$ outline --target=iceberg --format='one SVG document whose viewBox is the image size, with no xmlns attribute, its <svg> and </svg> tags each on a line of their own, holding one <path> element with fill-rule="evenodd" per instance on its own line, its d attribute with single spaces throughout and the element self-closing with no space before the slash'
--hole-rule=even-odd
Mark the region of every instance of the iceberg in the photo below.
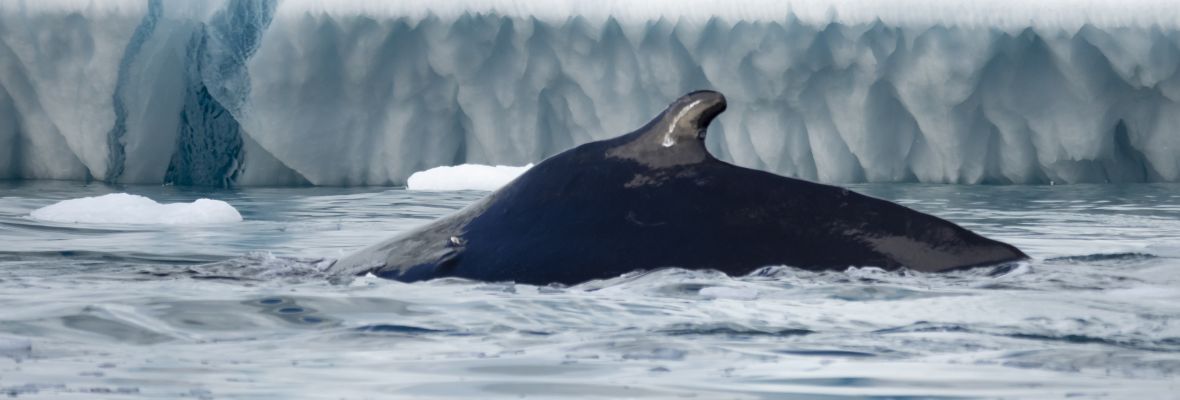
<svg viewBox="0 0 1180 400">
<path fill-rule="evenodd" d="M 170 2 L 160 0 L 17 0 L 0 2 L 0 179 L 67 179 L 210 186 L 293 185 L 402 185 L 414 171 L 459 164 L 525 165 L 579 144 L 634 130 L 669 100 L 697 88 L 725 92 L 731 107 L 715 124 L 707 142 L 715 154 L 738 164 L 821 182 L 919 182 L 1011 184 L 1180 181 L 1180 8 L 1171 0 L 1065 2 L 902 0 L 886 3 L 861 0 L 648 1 L 498 0 L 427 1 L 301 0 Z"/>
</svg>

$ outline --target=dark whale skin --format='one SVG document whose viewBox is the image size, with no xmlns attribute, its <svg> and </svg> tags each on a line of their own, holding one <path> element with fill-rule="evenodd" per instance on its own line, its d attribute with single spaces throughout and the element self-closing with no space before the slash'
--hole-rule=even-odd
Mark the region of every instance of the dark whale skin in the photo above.
<svg viewBox="0 0 1180 400">
<path fill-rule="evenodd" d="M 407 282 L 444 277 L 537 284 L 571 284 L 614 277 L 632 271 L 671 267 L 718 270 L 730 275 L 743 275 L 765 266 L 784 265 L 811 270 L 839 270 L 854 266 L 873 266 L 890 270 L 904 267 L 923 272 L 939 272 L 1022 260 L 1028 257 L 1016 247 L 980 236 L 949 221 L 839 187 L 810 182 L 728 164 L 708 154 L 703 141 L 706 127 L 725 107 L 725 98 L 718 92 L 700 91 L 682 96 L 644 127 L 616 138 L 584 144 L 544 160 L 501 189 L 463 210 L 339 260 L 331 269 L 338 274 L 371 274 Z"/>
</svg>

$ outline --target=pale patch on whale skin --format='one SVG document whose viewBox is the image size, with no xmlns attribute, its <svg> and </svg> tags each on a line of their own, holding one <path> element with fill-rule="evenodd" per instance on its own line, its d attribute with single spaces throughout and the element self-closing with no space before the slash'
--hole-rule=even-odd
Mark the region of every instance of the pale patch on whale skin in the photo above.
<svg viewBox="0 0 1180 400">
<path fill-rule="evenodd" d="M 877 251 L 895 259 L 908 268 L 919 271 L 935 272 L 940 271 L 942 266 L 960 263 L 966 266 L 973 266 L 986 265 L 997 259 L 1016 256 L 1012 252 L 1002 249 L 975 246 L 961 247 L 948 246 L 944 248 L 903 236 L 885 236 L 883 237 L 868 237 L 864 239 Z"/>
<path fill-rule="evenodd" d="M 701 104 L 702 100 L 697 99 L 690 103 L 679 111 L 674 118 L 673 122 L 669 124 L 667 131 L 661 144 L 664 147 L 670 147 L 676 144 L 676 140 L 675 135 L 676 129 L 690 112 L 696 107 Z"/>
</svg>

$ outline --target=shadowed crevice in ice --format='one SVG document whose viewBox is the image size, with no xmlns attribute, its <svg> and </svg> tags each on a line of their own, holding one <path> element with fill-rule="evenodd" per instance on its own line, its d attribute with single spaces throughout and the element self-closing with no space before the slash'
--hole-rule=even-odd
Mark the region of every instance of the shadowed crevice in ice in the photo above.
<svg viewBox="0 0 1180 400">
<path fill-rule="evenodd" d="M 164 4 L 163 0 L 149 0 L 147 13 L 133 34 L 124 52 L 118 68 L 118 76 L 112 100 L 112 106 L 115 117 L 114 125 L 108 135 L 108 149 L 109 153 L 107 174 L 104 180 L 108 182 L 118 182 L 124 171 L 126 155 L 126 143 L 124 137 L 127 132 L 127 122 L 128 116 L 127 105 L 124 100 L 125 92 L 128 88 L 132 72 L 131 65 L 139 55 L 145 43 L 153 33 L 163 13 Z"/>
<path fill-rule="evenodd" d="M 165 184 L 225 187 L 233 186 L 245 168 L 245 133 L 239 118 L 245 111 L 251 88 L 247 62 L 260 45 L 263 35 L 271 21 L 277 4 L 275 0 L 258 1 L 232 0 L 224 9 L 217 12 L 208 23 L 202 23 L 193 34 L 187 46 L 187 81 L 178 129 L 176 146 L 164 177 Z"/>
</svg>

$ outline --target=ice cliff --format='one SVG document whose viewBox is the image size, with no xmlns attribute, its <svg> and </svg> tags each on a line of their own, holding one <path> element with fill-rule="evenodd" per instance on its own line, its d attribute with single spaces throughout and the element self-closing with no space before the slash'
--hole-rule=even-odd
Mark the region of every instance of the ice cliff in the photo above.
<svg viewBox="0 0 1180 400">
<path fill-rule="evenodd" d="M 1180 7 L 1173 1 L 1014 1 L 904 0 L 880 2 L 840 0 L 740 1 L 691 0 L 642 2 L 553 0 L 381 1 L 253 1 L 0 0 L 0 178 L 93 179 L 113 182 L 212 185 L 401 185 L 414 170 L 467 163 L 525 165 L 574 145 L 631 131 L 685 91 L 707 88 L 725 92 L 731 107 L 713 126 L 707 144 L 719 156 L 739 164 L 820 181 L 1003 183 L 1180 181 Z"/>
</svg>

